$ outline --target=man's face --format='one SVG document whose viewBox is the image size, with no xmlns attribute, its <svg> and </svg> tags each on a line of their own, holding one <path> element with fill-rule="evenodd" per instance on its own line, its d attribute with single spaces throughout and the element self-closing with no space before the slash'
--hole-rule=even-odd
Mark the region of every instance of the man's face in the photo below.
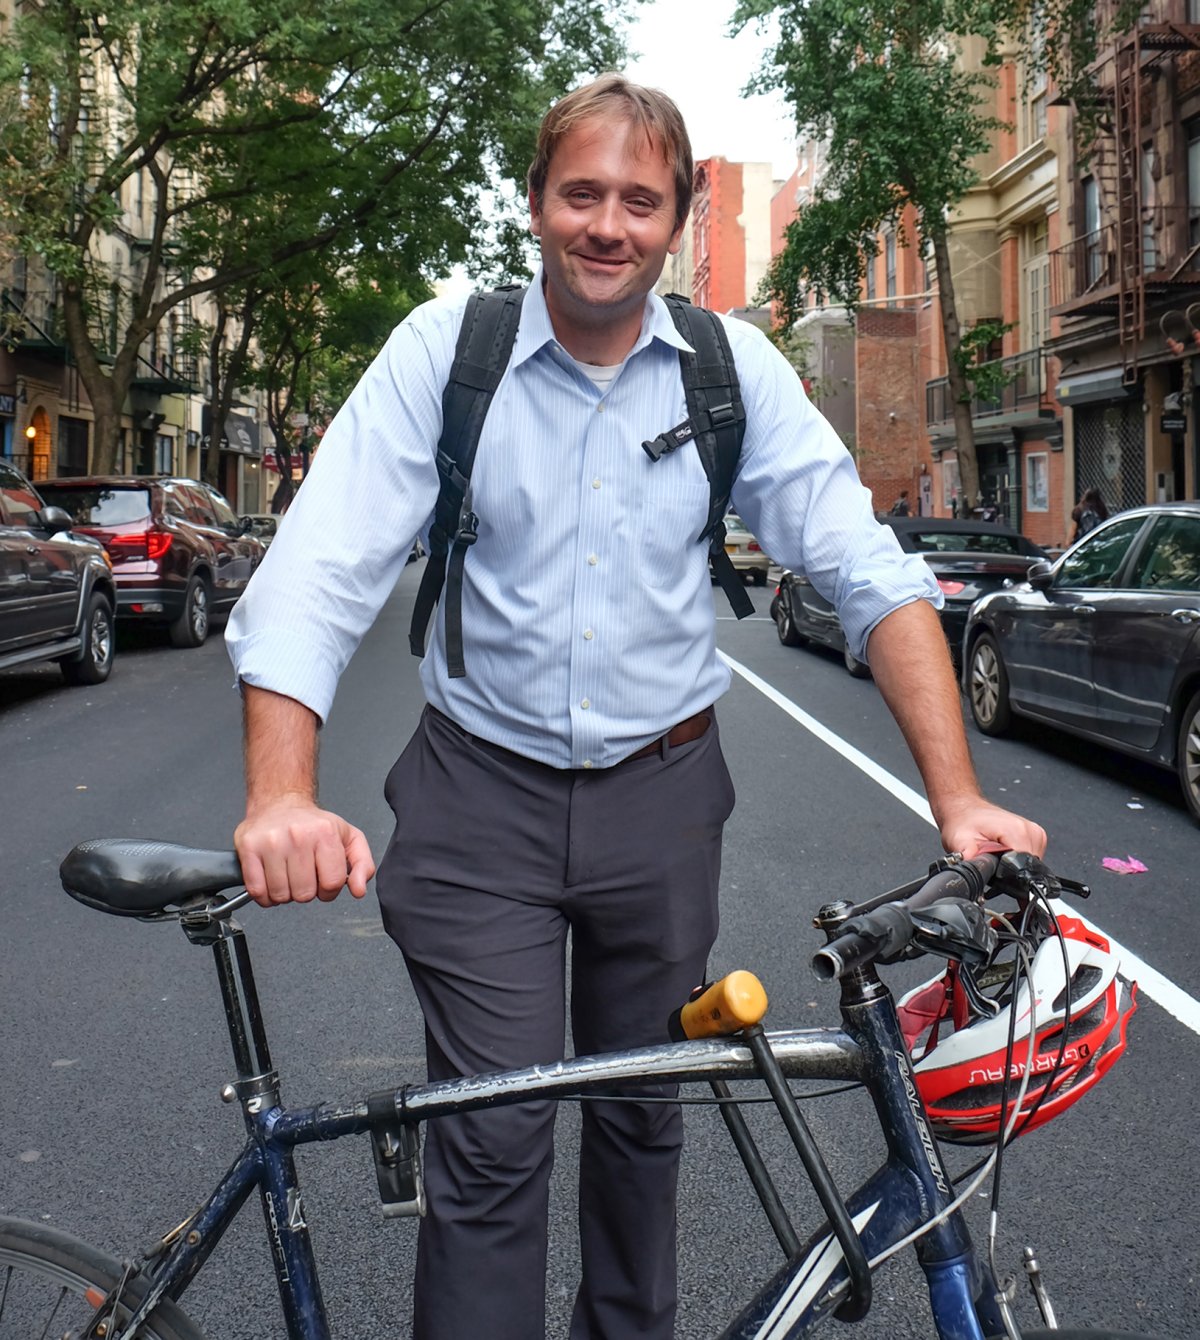
<svg viewBox="0 0 1200 1340">
<path fill-rule="evenodd" d="M 683 226 L 675 226 L 676 198 L 674 172 L 659 146 L 625 120 L 607 121 L 594 118 L 580 123 L 564 136 L 553 153 L 541 204 L 530 195 L 532 231 L 540 239 L 547 284 L 547 301 L 554 316 L 591 328 L 641 310 L 646 295 L 660 277 L 666 257 L 679 249 Z"/>
</svg>

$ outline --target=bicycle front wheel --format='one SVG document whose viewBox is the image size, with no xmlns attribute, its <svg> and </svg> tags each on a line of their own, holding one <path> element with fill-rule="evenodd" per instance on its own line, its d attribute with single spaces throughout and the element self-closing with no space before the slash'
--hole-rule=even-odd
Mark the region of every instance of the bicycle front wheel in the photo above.
<svg viewBox="0 0 1200 1340">
<path fill-rule="evenodd" d="M 27 1221 L 0 1216 L 0 1340 L 26 1340 L 37 1336 L 73 1337 L 81 1334 L 100 1304 L 122 1277 L 122 1267 L 116 1259 L 57 1229 Z M 162 1301 L 139 1332 L 140 1340 L 205 1340 L 202 1334 L 173 1301 Z M 129 1281 L 123 1294 L 127 1308 L 118 1309 L 118 1325 L 147 1293 L 146 1281 L 135 1278 Z"/>
</svg>

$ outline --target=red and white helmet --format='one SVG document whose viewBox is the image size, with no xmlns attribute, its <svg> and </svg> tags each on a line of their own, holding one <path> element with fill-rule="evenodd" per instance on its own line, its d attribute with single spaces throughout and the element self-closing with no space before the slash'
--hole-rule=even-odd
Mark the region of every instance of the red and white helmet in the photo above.
<svg viewBox="0 0 1200 1340">
<path fill-rule="evenodd" d="M 902 1029 L 913 1056 L 916 1082 L 936 1134 L 941 1140 L 967 1144 L 993 1143 L 1007 1127 L 1029 1060 L 1028 1041 L 1032 1014 L 1035 1039 L 1031 1074 L 1014 1134 L 1039 1127 L 1069 1107 L 1104 1075 L 1125 1049 L 1127 1020 L 1136 1008 L 1136 985 L 1122 976 L 1107 939 L 1077 919 L 1059 915 L 1056 921 L 1062 938 L 1048 932 L 1034 953 L 1032 964 L 1032 1011 L 1029 979 L 1021 973 L 1016 992 L 1016 1024 L 1006 1105 L 1001 1106 L 1012 1001 L 1010 990 L 997 1014 L 983 1014 L 971 1004 L 955 963 L 936 979 L 906 994 L 897 1006 Z M 1070 971 L 1071 995 L 1068 1019 L 1064 955 Z"/>
</svg>

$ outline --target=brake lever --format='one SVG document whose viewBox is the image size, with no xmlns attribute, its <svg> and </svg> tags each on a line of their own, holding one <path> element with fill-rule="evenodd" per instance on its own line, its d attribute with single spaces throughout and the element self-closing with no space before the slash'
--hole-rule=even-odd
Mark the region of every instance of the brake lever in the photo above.
<svg viewBox="0 0 1200 1340">
<path fill-rule="evenodd" d="M 916 933 L 912 942 L 923 951 L 930 952 L 961 962 L 970 967 L 981 967 L 989 961 L 997 946 L 998 936 L 987 913 L 976 903 L 958 898 L 948 898 L 931 904 L 911 914 Z"/>
<path fill-rule="evenodd" d="M 1089 898 L 1091 890 L 1088 885 L 1056 874 L 1039 858 L 1029 853 L 1010 851 L 1001 856 L 991 883 L 991 891 L 1007 893 L 1019 900 L 1026 900 L 1037 891 L 1050 898 L 1065 891 L 1082 898 Z"/>
</svg>

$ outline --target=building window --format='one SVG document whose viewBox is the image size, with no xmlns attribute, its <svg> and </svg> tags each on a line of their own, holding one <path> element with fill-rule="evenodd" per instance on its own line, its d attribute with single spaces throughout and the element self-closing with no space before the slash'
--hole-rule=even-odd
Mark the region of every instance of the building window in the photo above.
<svg viewBox="0 0 1200 1340">
<path fill-rule="evenodd" d="M 1157 193 L 1154 173 L 1156 158 L 1153 143 L 1143 145 L 1140 164 L 1141 209 L 1142 219 L 1142 271 L 1148 273 L 1159 269 L 1155 229 Z"/>
<path fill-rule="evenodd" d="M 877 256 L 868 254 L 865 259 L 866 301 L 871 302 L 876 298 L 876 282 L 875 271 Z"/>
<path fill-rule="evenodd" d="M 173 474 L 173 447 L 174 439 L 168 435 L 158 434 L 155 439 L 155 472 L 162 474 Z"/>
<path fill-rule="evenodd" d="M 58 427 L 57 475 L 63 477 L 78 477 L 88 474 L 88 449 L 89 427 L 88 421 L 60 415 Z"/>
<path fill-rule="evenodd" d="M 1200 24 L 1200 0 L 1187 0 L 1186 11 L 1188 24 Z"/>
<path fill-rule="evenodd" d="M 1030 454 L 1026 459 L 1026 511 L 1031 512 L 1047 512 L 1049 508 L 1049 481 L 1048 454 L 1044 452 Z"/>
<path fill-rule="evenodd" d="M 885 268 L 886 294 L 889 299 L 894 299 L 896 295 L 896 237 L 894 232 L 890 232 L 886 235 L 885 244 Z M 895 302 L 889 302 L 888 307 L 895 307 Z"/>
<path fill-rule="evenodd" d="M 1187 150 L 1189 246 L 1200 244 L 1200 118 L 1195 118 L 1187 123 L 1185 128 L 1188 142 Z M 1195 4 L 1200 8 L 1200 0 L 1195 0 Z"/>
<path fill-rule="evenodd" d="M 1102 276 L 1104 265 L 1100 216 L 1100 203 L 1098 183 L 1094 177 L 1088 176 L 1083 180 L 1082 187 L 1084 259 L 1085 265 L 1085 285 L 1089 288 L 1098 283 Z"/>
<path fill-rule="evenodd" d="M 1048 250 L 1048 223 L 1043 219 L 1026 229 L 1022 238 L 1024 282 L 1023 286 L 1021 320 L 1022 348 L 1028 350 L 1040 349 L 1046 342 L 1049 334 L 1048 326 L 1050 269 Z"/>
</svg>

